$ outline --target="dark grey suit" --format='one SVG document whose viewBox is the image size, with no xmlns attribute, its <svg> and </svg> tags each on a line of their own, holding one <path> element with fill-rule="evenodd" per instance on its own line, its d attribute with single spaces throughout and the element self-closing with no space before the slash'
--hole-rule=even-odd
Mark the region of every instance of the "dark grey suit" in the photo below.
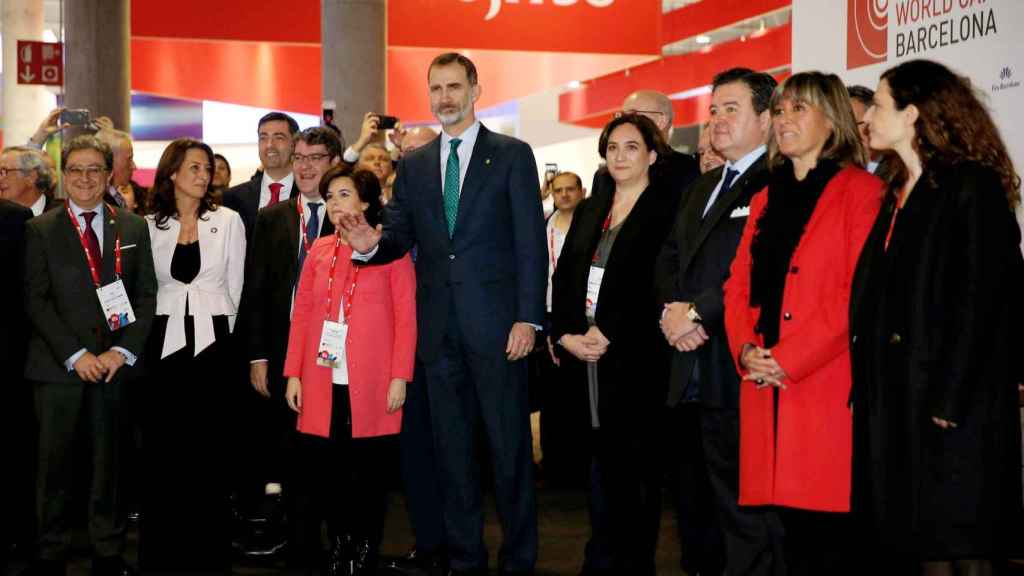
<svg viewBox="0 0 1024 576">
<path fill-rule="evenodd" d="M 473 570 L 486 567 L 487 554 L 482 537 L 483 515 L 475 441 L 484 427 L 494 463 L 497 502 L 505 536 L 499 559 L 500 568 L 509 571 L 532 571 L 536 560 L 537 542 L 536 507 L 533 486 L 525 359 L 508 363 L 505 353 L 509 333 L 515 321 L 543 325 L 546 278 L 546 246 L 536 167 L 532 150 L 524 142 L 492 132 L 481 126 L 461 190 L 454 236 L 449 238 L 443 206 L 440 137 L 407 156 L 399 163 L 392 202 L 387 206 L 383 236 L 372 262 L 386 262 L 402 256 L 416 244 L 418 357 L 424 366 L 425 380 L 412 385 L 427 387 L 444 493 L 447 544 L 454 570 Z"/>
<path fill-rule="evenodd" d="M 116 556 L 123 550 L 125 525 L 118 480 L 120 432 L 125 383 L 139 367 L 123 366 L 111 383 L 87 383 L 65 367 L 65 361 L 82 348 L 97 355 L 117 345 L 139 358 L 147 337 L 155 309 L 156 287 L 148 230 L 143 218 L 116 208 L 116 226 L 108 211 L 103 212 L 102 285 L 115 280 L 114 237 L 120 236 L 122 248 L 122 279 L 136 316 L 136 322 L 113 333 L 107 326 L 77 233 L 66 211 L 58 208 L 29 221 L 26 230 L 25 304 L 32 329 L 24 377 L 34 385 L 39 426 L 40 452 L 38 490 L 40 504 L 40 558 L 61 561 L 71 545 L 71 528 L 66 510 L 71 486 L 72 451 L 83 447 L 75 429 L 81 419 L 93 449 L 89 529 L 97 556 Z"/>
</svg>

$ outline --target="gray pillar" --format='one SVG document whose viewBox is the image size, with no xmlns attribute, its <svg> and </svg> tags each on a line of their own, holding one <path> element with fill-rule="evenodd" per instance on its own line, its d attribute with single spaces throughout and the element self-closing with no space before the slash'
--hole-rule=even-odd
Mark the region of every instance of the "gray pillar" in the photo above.
<svg viewBox="0 0 1024 576">
<path fill-rule="evenodd" d="M 321 27 L 323 100 L 336 101 L 335 123 L 342 129 L 346 142 L 351 143 L 358 138 L 363 116 L 368 111 L 386 113 L 386 0 L 321 0 Z"/>
<path fill-rule="evenodd" d="M 17 54 L 17 40 L 42 40 L 44 21 L 43 0 L 0 0 L 2 4 L 3 68 L 3 128 L 4 146 L 23 145 L 34 132 L 47 113 L 52 102 L 52 97 L 42 85 L 18 85 Z"/>
<path fill-rule="evenodd" d="M 66 43 L 65 56 L 65 106 L 71 108 L 88 108 L 94 117 L 109 116 L 117 129 L 128 131 L 130 127 L 131 60 L 130 55 L 130 0 L 96 0 L 82 1 L 64 1 L 64 14 Z"/>
</svg>

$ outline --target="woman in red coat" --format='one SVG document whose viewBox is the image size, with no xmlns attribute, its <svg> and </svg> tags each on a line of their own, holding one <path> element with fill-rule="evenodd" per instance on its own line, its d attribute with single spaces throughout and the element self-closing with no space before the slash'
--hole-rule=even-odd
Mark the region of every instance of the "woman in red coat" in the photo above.
<svg viewBox="0 0 1024 576">
<path fill-rule="evenodd" d="M 351 249 L 340 234 L 316 240 L 308 253 L 296 292 L 284 373 L 288 380 L 286 398 L 290 407 L 298 413 L 298 438 L 295 457 L 297 489 L 291 491 L 308 501 L 299 531 L 300 555 L 319 557 L 320 520 L 326 518 L 333 545 L 325 574 L 338 574 L 344 565 L 355 563 L 355 574 L 374 574 L 386 506 L 386 480 L 380 472 L 388 470 L 395 436 L 400 430 L 406 383 L 412 378 L 416 342 L 415 273 L 409 256 L 381 266 L 354 266 Z M 382 209 L 379 182 L 371 172 L 338 165 L 324 174 L 319 187 L 330 219 L 337 226 L 342 214 L 361 211 L 372 226 L 379 222 Z"/>
<path fill-rule="evenodd" d="M 848 305 L 852 276 L 861 248 L 881 204 L 882 182 L 862 169 L 865 159 L 845 87 L 836 75 L 807 71 L 793 76 L 776 89 L 772 102 L 773 130 L 769 140 L 771 175 L 767 189 L 756 195 L 725 289 L 726 324 L 730 347 L 744 381 L 740 396 L 740 505 L 776 506 L 783 525 L 771 537 L 782 546 L 789 574 L 847 574 L 853 559 L 848 555 L 851 461 L 851 414 L 848 404 L 851 382 L 848 343 Z"/>
</svg>

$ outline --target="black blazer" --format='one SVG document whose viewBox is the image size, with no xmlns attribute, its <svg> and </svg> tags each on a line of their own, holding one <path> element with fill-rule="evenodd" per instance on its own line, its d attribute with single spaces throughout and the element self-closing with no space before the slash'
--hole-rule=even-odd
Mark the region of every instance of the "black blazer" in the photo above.
<svg viewBox="0 0 1024 576">
<path fill-rule="evenodd" d="M 739 379 L 730 354 L 724 323 L 723 287 L 745 226 L 751 198 L 768 184 L 766 157 L 762 156 L 734 182 L 728 193 L 718 198 L 706 218 L 702 218 L 704 208 L 722 177 L 723 166 L 706 173 L 692 185 L 678 213 L 671 233 L 666 239 L 657 261 L 658 305 L 673 302 L 694 302 L 710 340 L 694 352 L 673 351 L 667 403 L 671 407 L 681 400 L 698 357 L 701 363 L 700 400 L 706 406 L 737 409 L 739 397 Z"/>
<path fill-rule="evenodd" d="M 602 428 L 627 428 L 650 423 L 652 414 L 664 401 L 668 356 L 658 324 L 660 311 L 656 303 L 654 262 L 669 231 L 681 198 L 675 183 L 666 181 L 652 168 L 651 184 L 640 196 L 619 232 L 608 259 L 598 300 L 596 325 L 611 342 L 608 352 L 599 361 L 599 412 Z M 577 208 L 553 277 L 551 339 L 556 343 L 564 334 L 583 334 L 590 328 L 585 313 L 587 282 L 593 257 L 602 233 L 602 226 L 612 206 L 614 189 L 603 187 Z M 557 345 L 556 350 L 565 362 L 576 362 L 576 358 Z"/>
<path fill-rule="evenodd" d="M 26 224 L 25 295 L 26 310 L 33 328 L 24 376 L 31 381 L 52 382 L 80 382 L 76 373 L 67 371 L 63 363 L 82 347 L 96 355 L 114 346 L 122 347 L 141 359 L 155 310 L 157 286 L 147 224 L 143 218 L 116 207 L 116 232 L 120 235 L 122 248 L 122 278 L 137 320 L 125 328 L 111 333 L 103 315 L 84 252 L 76 231 L 65 210 L 53 210 L 31 220 Z M 103 260 L 101 279 L 103 285 L 114 280 L 115 264 L 114 254 L 115 226 L 109 212 L 104 209 Z M 139 366 L 125 367 L 116 374 L 118 379 L 127 379 Z"/>
<path fill-rule="evenodd" d="M 252 242 L 249 246 L 246 261 L 245 281 L 241 299 L 238 323 L 244 329 L 236 331 L 245 339 L 247 360 L 266 359 L 269 363 L 268 369 L 271 379 L 279 379 L 283 373 L 283 364 L 287 349 L 293 291 L 298 279 L 298 263 L 300 224 L 297 210 L 298 196 L 266 208 L 258 213 Z M 320 233 L 321 237 L 334 234 L 334 227 L 323 210 L 324 220 Z"/>
<path fill-rule="evenodd" d="M 16 304 L 23 301 L 23 270 L 25 223 L 33 216 L 32 211 L 13 202 L 0 199 L 0 244 L 3 248 L 0 252 L 0 270 L 4 270 L 6 278 L 4 282 L 0 282 L 0 302 L 12 303 L 6 311 L 5 319 L 0 326 L 0 382 L 8 382 L 21 379 L 25 356 L 28 326 L 23 307 Z"/>
<path fill-rule="evenodd" d="M 257 170 L 249 181 L 227 189 L 223 195 L 223 205 L 238 212 L 242 219 L 246 232 L 247 243 L 251 243 L 259 209 L 259 204 L 263 171 Z M 287 191 L 287 198 L 292 199 L 298 194 L 298 190 L 293 181 L 291 188 Z"/>
<path fill-rule="evenodd" d="M 487 356 L 504 355 L 509 333 L 514 322 L 544 323 L 547 266 L 543 216 L 535 161 L 531 148 L 522 141 L 492 132 L 481 125 L 462 188 L 454 236 L 449 239 L 443 204 L 440 164 L 441 136 L 401 159 L 394 185 L 394 197 L 385 210 L 384 233 L 371 264 L 398 259 L 416 245 L 418 356 L 427 363 L 439 357 L 450 305 L 454 306 L 464 340 L 474 353 Z"/>
</svg>

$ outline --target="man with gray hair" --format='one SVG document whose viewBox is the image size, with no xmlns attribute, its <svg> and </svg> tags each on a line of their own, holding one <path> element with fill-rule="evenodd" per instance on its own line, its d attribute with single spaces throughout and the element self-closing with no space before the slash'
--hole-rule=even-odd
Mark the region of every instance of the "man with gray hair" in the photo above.
<svg viewBox="0 0 1024 576">
<path fill-rule="evenodd" d="M 130 204 L 135 203 L 127 197 L 135 198 L 135 191 L 133 187 L 132 178 L 136 166 L 133 159 L 133 148 L 131 136 L 127 132 L 109 127 L 104 127 L 96 133 L 96 137 L 110 147 L 114 156 L 113 167 L 104 200 L 115 204 L 119 207 L 131 209 Z"/>
<path fill-rule="evenodd" d="M 6 147 L 0 154 L 0 198 L 6 199 L 32 210 L 33 216 L 38 216 L 60 204 L 52 198 L 52 191 L 55 185 L 55 176 L 44 153 L 37 149 L 27 146 Z"/>
</svg>

